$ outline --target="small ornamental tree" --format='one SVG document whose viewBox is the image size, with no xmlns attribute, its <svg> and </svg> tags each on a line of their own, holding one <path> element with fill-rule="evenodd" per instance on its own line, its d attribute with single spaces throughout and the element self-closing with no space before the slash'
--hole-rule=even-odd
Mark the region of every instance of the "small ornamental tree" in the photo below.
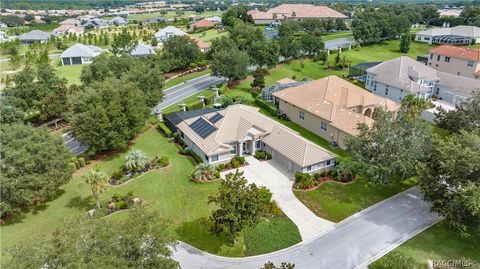
<svg viewBox="0 0 480 269">
<path fill-rule="evenodd" d="M 125 166 L 129 171 L 138 171 L 143 169 L 147 166 L 149 162 L 149 158 L 148 157 L 145 153 L 140 150 L 134 149 L 129 152 L 125 158 L 126 161 Z"/>
<path fill-rule="evenodd" d="M 410 32 L 408 32 L 403 34 L 402 34 L 400 38 L 400 45 L 399 43 L 400 48 L 400 52 L 405 53 L 409 52 L 410 46 L 411 41 Z"/>
<path fill-rule="evenodd" d="M 100 171 L 100 169 L 97 165 L 96 167 L 87 172 L 83 175 L 83 177 L 85 181 L 89 186 L 96 203 L 97 208 L 100 209 L 99 195 L 106 189 L 107 189 L 108 185 L 107 183 L 108 177 L 104 172 Z"/>
<path fill-rule="evenodd" d="M 247 181 L 243 176 L 243 172 L 235 171 L 237 172 L 227 174 L 225 178 L 221 183 L 217 194 L 209 197 L 209 203 L 214 203 L 219 207 L 212 212 L 211 219 L 213 223 L 212 231 L 216 233 L 227 232 L 232 238 L 235 245 L 238 234 L 245 228 L 255 226 L 260 220 L 261 213 L 265 205 L 262 202 L 265 196 L 261 194 L 258 187 L 254 184 L 247 185 Z"/>
<path fill-rule="evenodd" d="M 197 165 L 192 173 L 191 177 L 193 181 L 204 182 L 212 181 L 212 180 L 216 179 L 216 170 L 211 164 L 205 163 L 201 163 Z"/>
</svg>

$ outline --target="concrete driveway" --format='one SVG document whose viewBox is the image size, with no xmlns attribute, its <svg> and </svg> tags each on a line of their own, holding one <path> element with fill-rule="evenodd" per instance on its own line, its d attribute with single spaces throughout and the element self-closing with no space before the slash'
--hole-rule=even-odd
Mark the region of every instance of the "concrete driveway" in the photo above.
<svg viewBox="0 0 480 269">
<path fill-rule="evenodd" d="M 412 237 L 440 220 L 438 215 L 430 211 L 430 204 L 424 202 L 421 192 L 416 188 L 412 188 L 389 199 L 385 200 L 349 217 L 326 232 L 318 236 L 286 249 L 263 255 L 241 258 L 228 258 L 209 254 L 194 248 L 184 243 L 180 243 L 173 255 L 174 259 L 178 261 L 183 269 L 250 269 L 261 268 L 266 262 L 271 261 L 278 265 L 282 262 L 294 263 L 297 269 L 342 269 L 365 268 L 372 262 L 384 255 Z"/>
<path fill-rule="evenodd" d="M 273 198 L 286 215 L 296 224 L 302 237 L 302 240 L 307 240 L 333 227 L 334 223 L 318 217 L 306 207 L 303 203 L 299 201 L 293 193 L 292 188 L 294 181 L 294 174 L 287 171 L 282 165 L 277 162 L 272 160 L 268 161 L 260 161 L 251 156 L 245 157 L 249 165 L 239 168 L 239 170 L 244 172 L 244 176 L 250 183 L 254 183 L 258 186 L 265 186 L 272 192 Z"/>
</svg>

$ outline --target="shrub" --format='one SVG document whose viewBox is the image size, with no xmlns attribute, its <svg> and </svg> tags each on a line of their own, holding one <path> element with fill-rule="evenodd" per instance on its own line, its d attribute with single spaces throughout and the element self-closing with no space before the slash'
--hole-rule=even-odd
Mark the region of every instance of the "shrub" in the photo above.
<svg viewBox="0 0 480 269">
<path fill-rule="evenodd" d="M 77 167 L 75 163 L 74 162 L 70 162 L 68 165 L 70 169 L 70 172 L 71 170 L 73 174 L 76 170 L 77 172 Z"/>
<path fill-rule="evenodd" d="M 217 170 L 214 174 L 215 178 L 218 179 L 220 178 L 220 172 Z"/>
<path fill-rule="evenodd" d="M 265 109 L 268 113 L 274 116 L 278 115 L 277 114 L 277 110 L 276 107 L 267 102 L 262 99 L 261 95 L 255 99 L 255 104 L 261 108 Z"/>
<path fill-rule="evenodd" d="M 119 210 L 123 209 L 127 209 L 128 207 L 128 206 L 127 202 L 123 201 L 117 201 L 119 202 L 115 202 L 115 208 Z"/>
<path fill-rule="evenodd" d="M 277 201 L 272 201 L 270 207 L 270 213 L 275 216 L 283 216 L 284 214 L 282 210 L 281 210 L 276 202 Z"/>
<path fill-rule="evenodd" d="M 240 167 L 240 163 L 238 161 L 234 160 L 233 160 L 230 162 L 232 167 L 235 168 L 236 168 Z"/>
<path fill-rule="evenodd" d="M 172 137 L 172 131 L 164 124 L 166 123 L 160 122 L 157 127 L 160 132 L 166 137 Z"/>
<path fill-rule="evenodd" d="M 160 167 L 165 167 L 169 165 L 170 164 L 169 159 L 169 157 L 167 156 L 162 156 L 159 160 L 158 158 L 158 163 Z"/>
<path fill-rule="evenodd" d="M 194 159 L 197 164 L 203 163 L 203 160 L 194 152 L 190 149 L 184 149 L 183 152 L 184 155 L 186 155 L 190 156 Z"/>
<path fill-rule="evenodd" d="M 220 164 L 217 166 L 218 170 L 220 170 L 221 171 L 225 169 L 225 164 Z"/>
<path fill-rule="evenodd" d="M 234 156 L 236 157 L 232 158 L 231 162 L 235 161 L 239 163 L 241 165 L 243 165 L 245 162 L 245 158 L 241 156 Z"/>
<path fill-rule="evenodd" d="M 79 157 L 78 160 L 80 167 L 84 167 L 86 165 L 85 158 L 81 157 Z"/>
<path fill-rule="evenodd" d="M 117 202 L 121 200 L 122 197 L 121 197 L 120 193 L 116 192 L 112 197 L 111 199 L 113 202 Z"/>
<path fill-rule="evenodd" d="M 297 172 L 295 175 L 295 179 L 296 185 L 297 187 L 305 189 L 306 188 L 310 188 L 314 186 L 315 186 L 316 182 L 314 179 L 314 177 L 307 173 L 305 173 Z"/>
<path fill-rule="evenodd" d="M 125 174 L 123 170 L 124 169 L 120 170 L 116 172 L 113 173 L 112 177 L 116 179 L 116 180 L 120 180 L 121 178 L 125 176 Z"/>
<path fill-rule="evenodd" d="M 352 163 L 345 161 L 336 165 L 336 166 L 333 172 L 334 179 L 343 182 L 349 182 L 355 179 L 356 175 L 355 167 Z"/>
<path fill-rule="evenodd" d="M 194 181 L 199 182 L 207 182 L 213 180 L 217 178 L 216 175 L 218 173 L 212 165 L 207 163 L 201 163 L 196 166 L 191 175 L 191 179 Z"/>
<path fill-rule="evenodd" d="M 264 151 L 256 151 L 255 154 L 255 158 L 262 160 L 266 159 L 266 152 Z"/>
</svg>

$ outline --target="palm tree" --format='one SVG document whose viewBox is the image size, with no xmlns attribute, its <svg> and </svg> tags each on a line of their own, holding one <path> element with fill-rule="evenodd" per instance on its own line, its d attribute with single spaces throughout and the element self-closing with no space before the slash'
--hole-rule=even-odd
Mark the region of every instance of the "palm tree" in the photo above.
<svg viewBox="0 0 480 269">
<path fill-rule="evenodd" d="M 99 194 L 103 192 L 108 186 L 107 183 L 108 177 L 104 172 L 100 171 L 99 167 L 97 165 L 96 167 L 92 169 L 83 175 L 83 177 L 85 180 L 87 184 L 89 184 L 92 194 L 96 201 L 97 208 L 100 209 L 99 196 Z"/>
<path fill-rule="evenodd" d="M 149 160 L 146 154 L 139 150 L 133 149 L 135 150 L 130 151 L 126 157 L 125 156 L 126 163 L 125 165 L 128 170 L 133 171 L 137 171 L 142 169 L 146 167 L 149 162 Z"/>
<path fill-rule="evenodd" d="M 197 165 L 192 173 L 192 179 L 196 181 L 210 181 L 215 179 L 216 177 L 215 178 L 216 169 L 211 165 L 207 163 L 201 163 Z"/>
</svg>

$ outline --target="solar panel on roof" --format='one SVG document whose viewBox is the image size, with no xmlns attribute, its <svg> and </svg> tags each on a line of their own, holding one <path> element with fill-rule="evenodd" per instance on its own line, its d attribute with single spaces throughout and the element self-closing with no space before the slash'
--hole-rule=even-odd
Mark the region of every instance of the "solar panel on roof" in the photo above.
<svg viewBox="0 0 480 269">
<path fill-rule="evenodd" d="M 190 128 L 201 137 L 204 138 L 208 137 L 210 134 L 214 132 L 217 128 L 202 118 L 199 118 L 193 122 L 194 123 L 190 124 Z"/>
<path fill-rule="evenodd" d="M 209 119 L 210 122 L 214 124 L 219 121 L 219 120 L 223 118 L 223 116 L 221 114 L 217 113 Z"/>
</svg>

